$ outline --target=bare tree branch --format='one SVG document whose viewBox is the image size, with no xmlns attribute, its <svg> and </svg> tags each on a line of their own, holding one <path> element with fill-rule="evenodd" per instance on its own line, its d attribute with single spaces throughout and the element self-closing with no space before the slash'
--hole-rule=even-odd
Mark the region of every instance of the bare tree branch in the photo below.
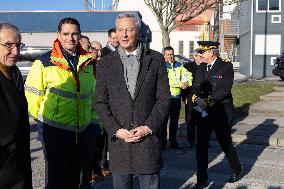
<svg viewBox="0 0 284 189">
<path fill-rule="evenodd" d="M 153 13 L 157 20 L 162 31 L 163 37 L 169 38 L 169 36 L 164 36 L 164 34 L 168 34 L 167 35 L 177 27 L 196 17 L 201 14 L 206 10 L 213 9 L 216 4 L 225 5 L 229 5 L 237 3 L 245 0 L 144 0 L 144 1 Z M 166 41 L 170 41 L 169 40 L 165 40 Z"/>
</svg>

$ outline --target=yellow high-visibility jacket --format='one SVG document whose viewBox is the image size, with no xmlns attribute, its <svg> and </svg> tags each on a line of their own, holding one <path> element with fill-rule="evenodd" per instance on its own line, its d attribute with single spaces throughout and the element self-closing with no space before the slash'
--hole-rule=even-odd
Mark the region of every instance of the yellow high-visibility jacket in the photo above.
<svg viewBox="0 0 284 189">
<path fill-rule="evenodd" d="M 188 86 L 188 87 L 192 86 L 192 79 L 193 81 L 192 73 L 187 70 L 187 69 L 183 67 L 182 63 L 174 61 L 172 62 L 166 62 L 166 66 L 168 75 L 170 90 L 171 94 L 171 98 L 181 98 L 181 87 L 182 83 L 186 83 Z"/>
<path fill-rule="evenodd" d="M 34 117 L 40 121 L 54 127 L 76 132 L 77 133 L 82 131 L 91 123 L 98 124 L 98 118 L 93 108 L 96 82 L 94 64 L 94 55 L 88 53 L 79 46 L 79 61 L 77 65 L 77 74 L 72 72 L 72 68 L 70 67 L 68 62 L 63 55 L 60 48 L 58 39 L 54 41 L 52 50 L 43 55 L 37 60 L 33 64 L 27 78 L 25 85 L 25 93 L 28 103 L 29 113 Z"/>
</svg>

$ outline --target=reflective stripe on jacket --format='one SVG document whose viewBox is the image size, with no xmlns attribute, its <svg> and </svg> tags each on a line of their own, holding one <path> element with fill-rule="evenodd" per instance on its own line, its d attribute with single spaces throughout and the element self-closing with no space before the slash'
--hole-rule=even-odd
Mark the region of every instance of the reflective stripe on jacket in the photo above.
<svg viewBox="0 0 284 189">
<path fill-rule="evenodd" d="M 94 112 L 93 108 L 96 80 L 94 74 L 94 56 L 88 53 L 79 46 L 79 60 L 77 66 L 77 75 L 73 72 L 68 62 L 64 57 L 59 46 L 59 41 L 55 40 L 52 50 L 43 55 L 37 60 L 33 64 L 27 78 L 25 85 L 25 92 L 29 107 L 29 112 L 32 116 L 45 123 L 51 126 L 76 132 L 82 131 L 91 123 L 98 124 L 98 118 L 96 113 Z"/>
<path fill-rule="evenodd" d="M 183 67 L 182 63 L 174 61 L 172 62 L 166 62 L 166 66 L 168 75 L 170 88 L 171 96 L 173 98 L 180 98 L 181 96 L 181 87 L 182 83 L 186 83 L 188 86 L 189 88 L 192 84 L 192 79 L 193 81 L 192 73 Z"/>
</svg>

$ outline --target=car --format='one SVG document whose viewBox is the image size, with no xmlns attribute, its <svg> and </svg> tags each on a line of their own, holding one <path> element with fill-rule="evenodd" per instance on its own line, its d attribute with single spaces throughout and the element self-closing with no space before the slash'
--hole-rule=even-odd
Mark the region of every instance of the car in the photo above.
<svg viewBox="0 0 284 189">
<path fill-rule="evenodd" d="M 20 70 L 24 80 L 25 81 L 29 71 L 34 61 L 41 55 L 50 50 L 51 50 L 51 47 L 47 47 L 31 46 L 25 46 L 20 52 L 19 58 L 17 64 L 17 65 Z"/>
<path fill-rule="evenodd" d="M 179 55 L 174 55 L 175 62 L 176 61 L 182 63 L 184 65 L 185 64 L 193 61 L 193 59 L 189 59 L 183 56 Z"/>
<path fill-rule="evenodd" d="M 274 65 L 274 69 L 272 71 L 273 75 L 279 76 L 282 79 L 280 80 L 284 80 L 284 51 L 281 55 L 276 58 Z"/>
</svg>

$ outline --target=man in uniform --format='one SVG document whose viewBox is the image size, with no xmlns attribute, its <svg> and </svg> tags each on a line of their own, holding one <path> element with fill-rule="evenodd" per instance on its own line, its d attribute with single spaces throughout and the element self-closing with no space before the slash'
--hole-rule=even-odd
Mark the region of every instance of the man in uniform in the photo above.
<svg viewBox="0 0 284 189">
<path fill-rule="evenodd" d="M 218 141 L 229 162 L 229 165 L 232 170 L 232 175 L 227 181 L 231 183 L 238 181 L 241 178 L 242 168 L 240 164 L 236 150 L 232 144 L 231 131 L 231 125 L 233 109 L 233 100 L 231 90 L 233 84 L 234 72 L 232 63 L 223 61 L 218 55 L 218 50 L 219 42 L 205 41 L 199 41 L 200 48 L 203 52 L 202 55 L 204 63 L 201 63 L 197 70 L 193 87 L 196 92 L 192 99 L 197 106 L 200 112 L 198 116 L 197 127 L 197 145 L 196 149 L 197 163 L 197 182 L 193 188 L 204 188 L 209 184 L 207 183 L 208 177 L 207 173 L 208 165 L 208 144 L 212 131 L 214 131 Z"/>
</svg>

